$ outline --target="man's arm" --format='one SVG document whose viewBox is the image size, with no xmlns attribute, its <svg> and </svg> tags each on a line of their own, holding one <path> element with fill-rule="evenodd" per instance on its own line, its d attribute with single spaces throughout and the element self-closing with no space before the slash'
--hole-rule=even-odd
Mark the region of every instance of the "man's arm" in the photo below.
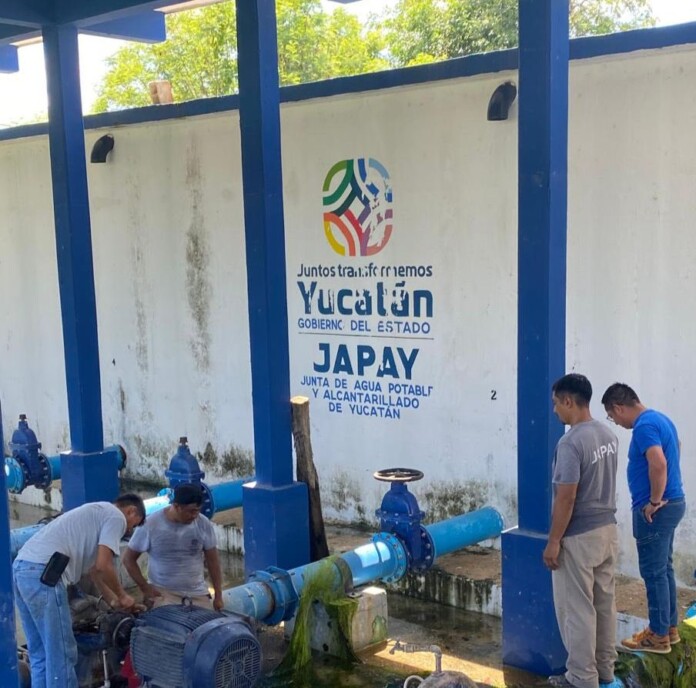
<svg viewBox="0 0 696 688">
<path fill-rule="evenodd" d="M 222 573 L 219 555 L 217 548 L 213 548 L 204 551 L 205 562 L 214 588 L 214 610 L 219 611 L 223 608 L 222 589 Z"/>
<path fill-rule="evenodd" d="M 88 573 L 88 574 L 99 591 L 103 600 L 111 607 L 116 607 L 119 605 L 117 593 L 110 588 L 101 578 L 93 567 Z"/>
<path fill-rule="evenodd" d="M 115 594 L 116 598 L 116 604 L 111 606 L 119 606 L 123 608 L 130 608 L 135 605 L 135 601 L 123 588 L 120 583 L 117 572 L 114 566 L 114 553 L 110 548 L 104 545 L 99 545 L 95 564 L 91 571 L 91 574 L 97 585 L 102 591 L 104 586 Z M 111 604 L 115 600 L 106 600 Z"/>
<path fill-rule="evenodd" d="M 659 444 L 648 448 L 645 453 L 648 464 L 648 469 L 650 485 L 650 503 L 644 507 L 644 514 L 647 521 L 652 524 L 652 515 L 667 503 L 663 498 L 667 483 L 667 462 L 662 448 Z"/>
<path fill-rule="evenodd" d="M 560 553 L 560 546 L 561 540 L 564 535 L 572 516 L 577 493 L 577 483 L 571 484 L 557 484 L 552 515 L 552 521 L 548 539 L 548 543 L 543 554 L 543 559 L 546 566 L 552 570 L 556 570 L 559 566 L 558 561 Z"/>
<path fill-rule="evenodd" d="M 128 547 L 125 552 L 122 559 L 124 567 L 134 581 L 142 592 L 145 599 L 151 599 L 162 596 L 162 593 L 145 579 L 137 562 L 142 553 Z"/>
</svg>

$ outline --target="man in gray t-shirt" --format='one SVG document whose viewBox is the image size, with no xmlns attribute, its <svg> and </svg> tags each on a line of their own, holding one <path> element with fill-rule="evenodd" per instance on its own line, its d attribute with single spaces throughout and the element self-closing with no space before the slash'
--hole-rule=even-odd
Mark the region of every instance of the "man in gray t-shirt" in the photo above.
<svg viewBox="0 0 696 688">
<path fill-rule="evenodd" d="M 149 516 L 145 526 L 138 529 L 130 541 L 123 558 L 123 565 L 142 591 L 146 601 L 158 606 L 163 604 L 180 603 L 183 598 L 189 598 L 194 604 L 221 610 L 223 606 L 222 595 L 222 575 L 214 530 L 210 521 L 200 513 L 203 501 L 203 490 L 197 485 L 182 485 L 175 488 L 172 504 L 161 511 Z M 139 555 L 148 552 L 148 580 L 144 577 L 138 564 Z M 204 563 L 207 567 L 214 589 L 214 596 L 212 600 L 204 576 Z"/>
<path fill-rule="evenodd" d="M 75 666 L 77 659 L 77 647 L 73 632 L 66 586 L 78 582 L 83 575 L 89 573 L 110 605 L 128 609 L 135 605 L 135 600 L 122 589 L 114 563 L 114 556 L 119 554 L 119 544 L 122 537 L 145 520 L 145 509 L 142 498 L 133 494 L 121 495 L 113 504 L 105 502 L 89 503 L 69 511 L 52 521 L 31 537 L 19 551 L 13 565 L 16 604 L 26 637 L 31 669 L 32 686 L 58 688 L 78 688 Z M 53 570 L 48 562 L 66 557 L 68 561 L 62 575 L 45 576 Z"/>
<path fill-rule="evenodd" d="M 548 542 L 543 555 L 544 563 L 552 572 L 554 603 L 560 632 L 568 654 L 565 674 L 548 678 L 551 685 L 579 688 L 595 688 L 614 681 L 616 614 L 614 591 L 615 566 L 618 550 L 618 537 L 615 514 L 616 508 L 617 437 L 606 425 L 592 418 L 589 407 L 593 389 L 584 375 L 569 374 L 556 381 L 552 388 L 553 409 L 560 421 L 571 427 L 557 444 L 554 460 L 553 477 L 554 503 Z"/>
</svg>

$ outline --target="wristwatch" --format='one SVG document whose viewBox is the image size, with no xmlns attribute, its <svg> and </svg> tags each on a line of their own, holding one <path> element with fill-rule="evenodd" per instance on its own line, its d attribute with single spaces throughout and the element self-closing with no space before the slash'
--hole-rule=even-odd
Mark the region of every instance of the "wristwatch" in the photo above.
<svg viewBox="0 0 696 688">
<path fill-rule="evenodd" d="M 656 502 L 653 502 L 651 499 L 649 502 L 651 506 L 656 507 L 660 506 L 661 502 L 660 501 Z"/>
</svg>

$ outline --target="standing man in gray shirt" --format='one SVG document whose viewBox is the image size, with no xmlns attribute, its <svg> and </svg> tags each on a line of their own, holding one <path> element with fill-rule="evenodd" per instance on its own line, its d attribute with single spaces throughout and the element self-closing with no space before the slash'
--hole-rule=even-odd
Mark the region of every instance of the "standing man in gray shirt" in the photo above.
<svg viewBox="0 0 696 688">
<path fill-rule="evenodd" d="M 553 409 L 560 421 L 571 427 L 556 446 L 553 474 L 554 501 L 548 543 L 543 554 L 544 563 L 552 572 L 554 603 L 561 636 L 568 655 L 565 674 L 549 677 L 550 685 L 579 688 L 596 688 L 614 683 L 616 617 L 615 594 L 615 567 L 618 550 L 618 536 L 616 522 L 616 482 L 618 438 L 606 425 L 592 418 L 589 407 L 592 391 L 590 381 L 581 374 L 567 374 L 552 385 Z"/>
<path fill-rule="evenodd" d="M 203 502 L 203 493 L 200 486 L 187 484 L 175 487 L 172 505 L 149 516 L 146 526 L 138 529 L 130 541 L 123 558 L 125 568 L 142 591 L 146 601 L 156 605 L 181 603 L 184 597 L 190 599 L 193 604 L 219 610 L 223 609 L 222 590 L 222 574 L 215 533 L 211 522 L 200 513 Z M 143 575 L 138 564 L 139 556 L 148 552 L 148 581 Z M 204 576 L 204 562 L 208 569 L 214 590 L 214 598 L 210 596 Z"/>
<path fill-rule="evenodd" d="M 31 673 L 31 685 L 35 688 L 78 688 L 75 666 L 78 656 L 66 588 L 68 584 L 75 584 L 88 572 L 105 594 L 105 600 L 112 606 L 128 609 L 134 606 L 135 601 L 121 586 L 114 563 L 114 556 L 118 556 L 121 538 L 145 520 L 145 507 L 142 499 L 136 494 L 123 494 L 114 503 L 100 502 L 86 504 L 69 511 L 49 523 L 29 539 L 19 551 L 13 565 L 16 604 L 27 641 Z"/>
</svg>

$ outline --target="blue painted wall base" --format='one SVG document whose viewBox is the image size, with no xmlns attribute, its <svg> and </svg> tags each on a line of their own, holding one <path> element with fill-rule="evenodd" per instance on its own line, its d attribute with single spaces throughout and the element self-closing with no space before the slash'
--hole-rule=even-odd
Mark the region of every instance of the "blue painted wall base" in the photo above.
<svg viewBox="0 0 696 688">
<path fill-rule="evenodd" d="M 306 484 L 297 482 L 280 487 L 274 487 L 253 482 L 243 486 L 245 572 L 247 576 L 254 571 L 276 566 L 287 570 L 309 563 L 310 559 L 308 490 Z"/>
<path fill-rule="evenodd" d="M 542 556 L 547 540 L 546 535 L 514 528 L 502 534 L 502 554 L 503 652 L 504 664 L 547 676 L 564 672 L 567 655 L 561 639 L 556 619 L 552 594 L 551 572 L 543 565 Z"/>
<path fill-rule="evenodd" d="M 121 457 L 118 451 L 113 449 L 94 453 L 65 452 L 61 454 L 61 464 L 63 508 L 66 511 L 88 502 L 105 501 L 112 502 L 119 495 L 119 478 L 118 473 Z"/>
</svg>

